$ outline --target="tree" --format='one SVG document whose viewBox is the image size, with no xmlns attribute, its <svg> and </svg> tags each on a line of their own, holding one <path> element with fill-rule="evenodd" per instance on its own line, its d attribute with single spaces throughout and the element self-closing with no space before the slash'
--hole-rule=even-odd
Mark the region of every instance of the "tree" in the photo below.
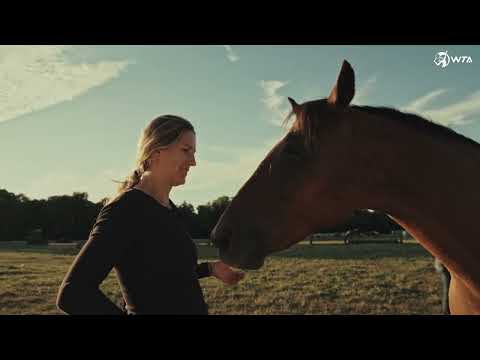
<svg viewBox="0 0 480 360">
<path fill-rule="evenodd" d="M 47 199 L 31 200 L 23 194 L 17 195 L 0 188 L 0 241 L 19 240 L 28 240 L 37 243 L 48 243 L 48 241 L 58 241 L 65 242 L 85 240 L 88 236 L 101 209 L 105 206 L 109 199 L 105 197 L 95 204 L 88 200 L 88 192 L 75 192 L 71 195 L 62 195 L 52 196 Z M 204 205 L 199 205 L 196 212 L 194 206 L 184 201 L 178 209 L 190 235 L 194 238 L 208 238 L 211 232 L 221 216 L 232 201 L 228 196 L 222 196 Z"/>
<path fill-rule="evenodd" d="M 183 221 L 186 227 L 188 232 L 192 238 L 202 237 L 202 233 L 198 218 L 198 216 L 195 211 L 194 206 L 186 202 L 183 202 L 179 207 L 178 205 L 178 210 Z"/>
<path fill-rule="evenodd" d="M 226 196 L 223 196 L 218 198 L 212 202 L 210 202 L 205 205 L 199 205 L 197 208 L 198 216 L 202 237 L 209 237 L 211 232 L 221 216 L 231 202 L 230 198 Z"/>
<path fill-rule="evenodd" d="M 24 239 L 29 230 L 28 227 L 27 214 L 29 199 L 23 194 L 16 195 L 4 189 L 0 189 L 0 241 L 8 241 Z"/>
</svg>

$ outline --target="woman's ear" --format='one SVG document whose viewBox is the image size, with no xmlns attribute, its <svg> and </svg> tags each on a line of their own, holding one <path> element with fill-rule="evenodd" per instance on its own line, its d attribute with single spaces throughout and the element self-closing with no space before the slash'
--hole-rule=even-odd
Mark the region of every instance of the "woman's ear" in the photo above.
<svg viewBox="0 0 480 360">
<path fill-rule="evenodd" d="M 159 158 L 161 158 L 162 154 L 161 155 L 161 150 L 155 150 L 147 160 L 149 168 L 155 163 L 158 162 Z"/>
</svg>

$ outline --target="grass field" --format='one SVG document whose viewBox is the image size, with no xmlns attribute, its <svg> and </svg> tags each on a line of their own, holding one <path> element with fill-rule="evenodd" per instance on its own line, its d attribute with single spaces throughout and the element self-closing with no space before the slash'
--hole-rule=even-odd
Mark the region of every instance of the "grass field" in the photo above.
<svg viewBox="0 0 480 360">
<path fill-rule="evenodd" d="M 326 242 L 312 246 L 303 243 L 268 258 L 263 268 L 255 271 L 248 271 L 244 280 L 235 286 L 227 287 L 214 278 L 201 279 L 201 283 L 211 314 L 250 314 L 254 315 L 301 314 L 441 314 L 441 282 L 433 267 L 432 258 L 421 246 L 413 242 L 402 244 L 362 244 L 346 246 L 338 242 Z M 20 244 L 0 244 L 0 314 L 62 314 L 54 307 L 57 290 L 77 251 L 71 247 L 54 246 L 42 247 L 31 247 Z M 121 296 L 114 275 L 110 274 L 101 289 L 118 304 Z M 216 250 L 206 246 L 199 246 L 200 260 L 212 260 L 216 258 Z"/>
</svg>

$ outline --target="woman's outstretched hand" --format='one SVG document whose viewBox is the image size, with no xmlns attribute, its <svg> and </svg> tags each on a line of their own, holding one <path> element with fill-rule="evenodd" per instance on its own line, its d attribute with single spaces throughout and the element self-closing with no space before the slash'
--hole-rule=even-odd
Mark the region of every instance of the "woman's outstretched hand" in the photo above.
<svg viewBox="0 0 480 360">
<path fill-rule="evenodd" d="M 210 263 L 211 275 L 222 281 L 228 285 L 233 285 L 237 283 L 246 276 L 244 275 L 246 274 L 240 271 L 236 271 L 231 268 L 226 264 L 221 261 L 217 261 Z"/>
</svg>

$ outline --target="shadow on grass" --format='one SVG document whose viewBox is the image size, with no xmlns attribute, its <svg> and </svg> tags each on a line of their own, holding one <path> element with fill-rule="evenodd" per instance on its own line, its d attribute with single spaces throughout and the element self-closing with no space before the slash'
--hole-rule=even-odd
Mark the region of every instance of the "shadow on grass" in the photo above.
<svg viewBox="0 0 480 360">
<path fill-rule="evenodd" d="M 279 258 L 325 259 L 338 260 L 354 260 L 388 258 L 431 258 L 432 256 L 420 245 L 415 243 L 393 244 L 363 244 L 345 245 L 340 243 L 336 244 L 318 244 L 310 245 L 305 243 L 301 243 L 293 246 L 289 249 L 269 255 L 272 257 Z M 74 256 L 80 251 L 73 246 L 0 246 L 0 253 L 5 252 L 48 254 Z M 218 259 L 218 249 L 207 245 L 198 245 L 198 254 L 200 259 Z"/>
<path fill-rule="evenodd" d="M 275 257 L 291 258 L 314 259 L 349 260 L 367 260 L 383 258 L 429 258 L 433 257 L 419 244 L 357 244 L 353 245 L 333 244 L 322 244 L 314 245 L 300 244 L 278 253 L 271 255 Z"/>
<path fill-rule="evenodd" d="M 18 243 L 0 243 L 0 253 L 12 253 L 10 252 L 18 253 L 41 254 L 66 255 L 76 255 L 79 250 L 73 245 L 58 246 L 54 245 L 30 245 Z"/>
<path fill-rule="evenodd" d="M 270 257 L 281 258 L 323 259 L 340 260 L 367 260 L 385 258 L 405 258 L 409 259 L 424 258 L 431 258 L 432 256 L 420 245 L 416 243 L 392 244 L 364 244 L 344 245 L 343 243 L 327 244 L 318 244 L 310 245 L 306 243 L 302 243 L 293 246 L 292 248 L 270 255 Z M 218 258 L 218 249 L 207 246 L 199 246 L 199 257 L 204 258 Z"/>
</svg>

